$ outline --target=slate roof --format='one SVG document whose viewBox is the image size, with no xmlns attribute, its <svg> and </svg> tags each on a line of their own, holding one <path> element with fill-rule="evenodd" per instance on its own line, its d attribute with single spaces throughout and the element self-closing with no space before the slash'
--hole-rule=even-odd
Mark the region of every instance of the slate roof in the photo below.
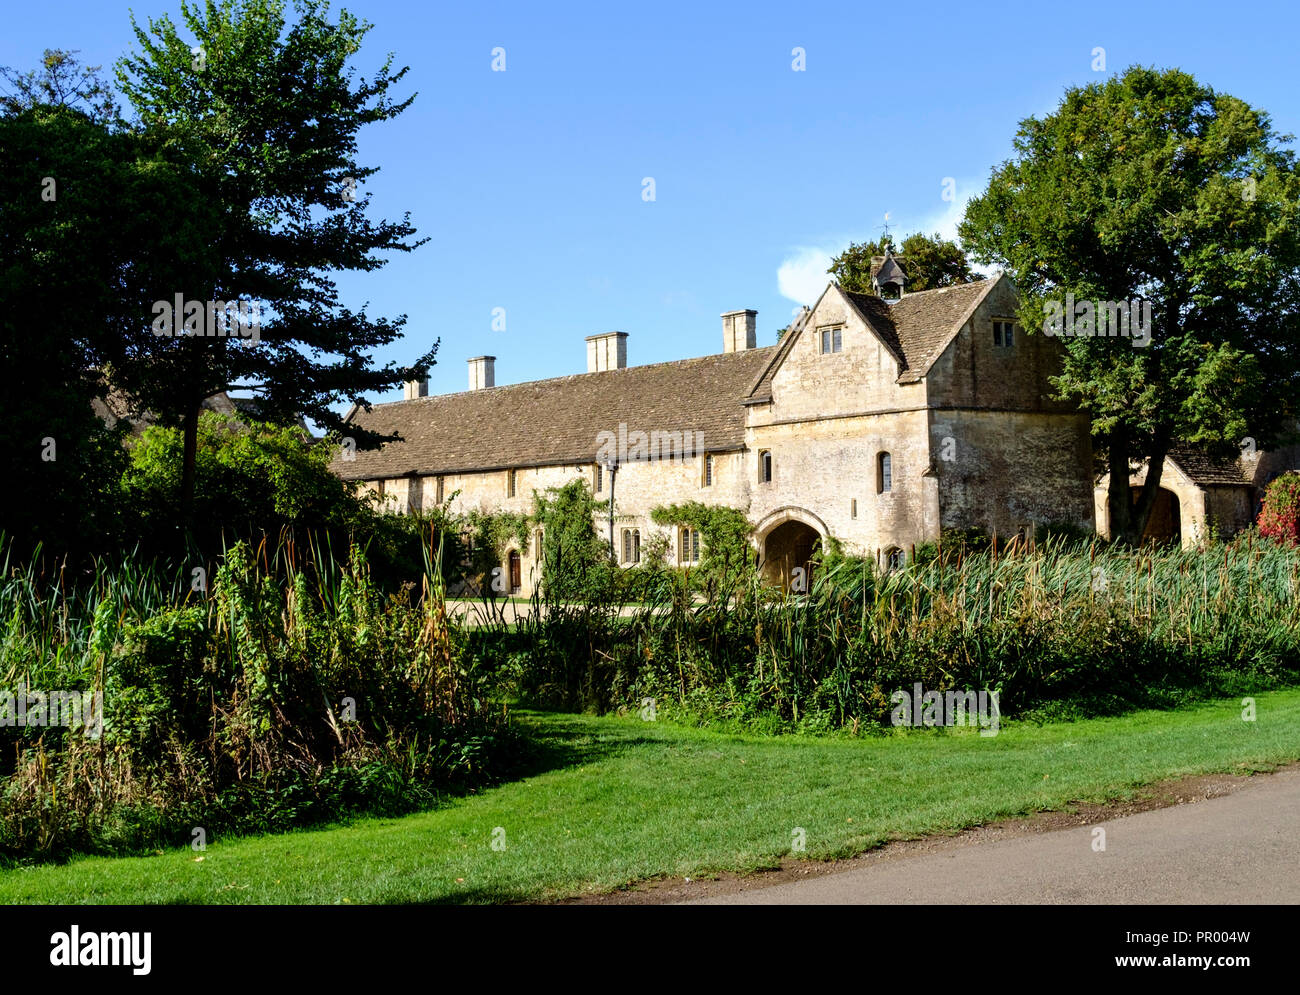
<svg viewBox="0 0 1300 995">
<path fill-rule="evenodd" d="M 892 324 L 892 334 L 903 354 L 903 371 L 898 382 L 916 382 L 923 378 L 931 366 L 968 318 L 970 314 L 996 282 L 996 278 L 931 290 L 906 294 L 894 303 L 886 304 L 878 298 L 869 298 L 877 303 L 872 311 L 866 308 L 862 299 L 870 295 L 855 294 L 847 295 L 861 315 L 889 340 L 888 335 L 876 320 Z"/>
<path fill-rule="evenodd" d="M 331 467 L 345 479 L 370 479 L 536 466 L 593 463 L 599 447 L 598 436 L 602 431 L 617 432 L 623 422 L 629 431 L 700 432 L 703 449 L 716 452 L 743 447 L 745 410 L 741 402 L 753 382 L 777 350 L 776 345 L 730 353 L 379 404 L 350 412 L 350 421 L 381 434 L 399 433 L 403 441 L 386 444 L 377 450 L 356 451 L 354 461 L 334 461 Z"/>
<path fill-rule="evenodd" d="M 1253 486 L 1253 480 L 1246 472 L 1236 456 L 1216 454 L 1198 447 L 1187 445 L 1174 447 L 1168 456 L 1195 484 L 1203 486 L 1223 485 L 1236 486 Z"/>
</svg>

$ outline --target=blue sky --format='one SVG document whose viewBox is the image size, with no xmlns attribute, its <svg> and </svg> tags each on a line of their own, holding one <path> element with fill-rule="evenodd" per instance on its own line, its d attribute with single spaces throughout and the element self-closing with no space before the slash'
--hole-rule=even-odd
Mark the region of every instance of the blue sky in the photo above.
<svg viewBox="0 0 1300 995">
<path fill-rule="evenodd" d="M 466 357 L 493 353 L 498 384 L 585 371 L 584 336 L 616 329 L 628 332 L 629 363 L 639 364 L 721 352 L 720 312 L 757 308 L 759 344 L 769 344 L 797 306 L 825 286 L 827 257 L 848 243 L 879 236 L 886 211 L 896 234 L 922 229 L 952 235 L 964 202 L 1008 154 L 1018 120 L 1054 109 L 1065 87 L 1098 79 L 1135 63 L 1182 69 L 1271 113 L 1277 131 L 1300 133 L 1296 52 L 1300 5 L 1268 2 L 1226 8 L 1220 3 L 939 4 L 467 3 L 367 0 L 347 7 L 376 25 L 355 65 L 366 73 L 390 50 L 410 70 L 403 93 L 420 93 L 405 115 L 362 132 L 360 160 L 382 170 L 365 185 L 377 217 L 406 213 L 430 243 L 377 272 L 341 276 L 343 299 L 379 315 L 408 314 L 406 338 L 382 351 L 379 360 L 410 361 L 437 337 L 442 343 L 430 386 L 435 394 L 466 389 Z M 104 0 L 52 0 L 6 9 L 0 63 L 27 70 L 48 46 L 80 50 L 83 60 L 108 66 L 133 44 L 127 6 Z M 138 0 L 137 17 L 178 12 L 179 0 Z M 492 50 L 504 47 L 506 71 L 492 72 Z M 505 330 L 492 330 L 493 308 L 505 308 Z M 642 199 L 645 177 L 654 178 L 655 200 Z M 1105 48 L 1105 72 L 1092 68 L 1098 46 Z M 793 70 L 794 48 L 804 49 L 805 70 Z M 956 200 L 941 197 L 948 177 L 955 182 Z"/>
</svg>

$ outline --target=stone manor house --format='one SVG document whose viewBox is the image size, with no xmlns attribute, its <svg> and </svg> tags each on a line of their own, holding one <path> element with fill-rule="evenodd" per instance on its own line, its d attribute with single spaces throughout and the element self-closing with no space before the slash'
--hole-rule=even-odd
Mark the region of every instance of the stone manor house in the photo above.
<svg viewBox="0 0 1300 995">
<path fill-rule="evenodd" d="M 667 533 L 670 564 L 689 565 L 701 559 L 700 536 L 689 528 L 656 526 L 650 515 L 659 506 L 695 501 L 740 508 L 754 526 L 753 541 L 768 578 L 777 581 L 808 560 L 817 542 L 833 537 L 847 553 L 874 557 L 884 565 L 896 565 L 945 528 L 975 528 L 1008 537 L 1050 522 L 1093 528 L 1095 481 L 1087 419 L 1067 406 L 1047 399 L 1060 342 L 1017 327 L 1015 290 L 1006 276 L 938 290 L 905 294 L 905 276 L 892 256 L 877 263 L 877 296 L 848 292 L 831 283 L 811 309 L 803 309 L 776 346 L 757 347 L 756 311 L 738 310 L 722 314 L 722 352 L 703 357 L 629 367 L 627 332 L 614 331 L 586 338 L 586 373 L 496 387 L 493 356 L 470 358 L 468 391 L 429 397 L 427 381 L 407 383 L 404 400 L 349 411 L 348 421 L 403 439 L 334 463 L 336 472 L 377 492 L 394 512 L 430 508 L 453 497 L 452 510 L 531 512 L 534 493 L 581 477 L 601 501 L 615 491 L 615 555 L 622 564 L 635 564 L 655 533 Z M 539 578 L 540 535 L 505 554 L 511 590 L 528 595 Z"/>
</svg>

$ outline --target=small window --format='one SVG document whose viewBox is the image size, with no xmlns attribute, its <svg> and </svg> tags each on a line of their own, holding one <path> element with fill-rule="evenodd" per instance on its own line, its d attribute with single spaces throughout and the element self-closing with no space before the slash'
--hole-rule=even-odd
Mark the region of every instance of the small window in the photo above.
<svg viewBox="0 0 1300 995">
<path fill-rule="evenodd" d="M 856 499 L 851 499 L 851 518 L 856 520 L 858 511 Z"/>
<path fill-rule="evenodd" d="M 822 354 L 840 353 L 842 350 L 842 328 L 822 329 L 820 338 Z"/>
<path fill-rule="evenodd" d="M 889 570 L 896 570 L 902 568 L 905 564 L 906 559 L 904 551 L 900 548 L 896 547 L 891 547 L 885 552 L 886 565 Z"/>
<path fill-rule="evenodd" d="M 380 479 L 377 483 L 377 493 L 381 498 L 385 496 L 386 492 L 386 480 Z"/>
<path fill-rule="evenodd" d="M 508 471 L 507 483 L 508 497 L 515 497 L 517 488 L 517 471 L 513 470 Z"/>
<path fill-rule="evenodd" d="M 770 450 L 762 450 L 759 454 L 759 483 L 771 482 L 773 469 L 772 462 L 772 455 Z"/>
<path fill-rule="evenodd" d="M 639 529 L 623 529 L 623 562 L 629 564 L 636 564 L 640 562 L 640 538 Z"/>
<path fill-rule="evenodd" d="M 436 502 L 440 507 L 444 502 L 444 477 L 439 475 L 436 479 Z"/>
<path fill-rule="evenodd" d="M 540 562 L 543 558 L 543 530 L 538 529 L 536 533 L 535 540 L 535 559 Z"/>
<path fill-rule="evenodd" d="M 593 489 L 594 493 L 601 493 L 603 490 L 603 469 L 600 464 L 596 464 L 594 468 L 594 484 Z"/>
<path fill-rule="evenodd" d="M 679 563 L 683 564 L 698 563 L 700 559 L 700 534 L 698 530 L 683 526 L 680 531 L 679 542 Z"/>
<path fill-rule="evenodd" d="M 1006 321 L 993 321 L 993 342 L 995 347 L 1002 348 L 1012 348 L 1014 345 L 1014 323 Z"/>
<path fill-rule="evenodd" d="M 890 453 L 881 451 L 878 455 L 877 492 L 881 493 L 890 492 L 892 488 L 892 458 Z"/>
<path fill-rule="evenodd" d="M 710 487 L 713 482 L 713 454 L 705 454 L 703 458 L 703 487 Z"/>
</svg>

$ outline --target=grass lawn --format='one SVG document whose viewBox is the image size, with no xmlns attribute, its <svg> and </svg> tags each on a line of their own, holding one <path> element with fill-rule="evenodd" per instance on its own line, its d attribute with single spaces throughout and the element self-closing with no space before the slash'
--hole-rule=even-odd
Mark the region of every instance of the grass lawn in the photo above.
<svg viewBox="0 0 1300 995">
<path fill-rule="evenodd" d="M 910 731 L 866 739 L 741 736 L 610 717 L 530 714 L 523 717 L 546 742 L 546 771 L 418 815 L 283 835 L 210 842 L 201 862 L 188 848 L 145 858 L 86 858 L 63 865 L 0 872 L 0 903 L 352 903 L 489 902 L 558 897 L 614 888 L 643 877 L 763 868 L 789 852 L 794 827 L 805 828 L 809 859 L 847 856 L 893 838 L 947 831 L 1045 808 L 1124 796 L 1143 783 L 1185 774 L 1263 769 L 1300 758 L 1300 689 L 1258 696 L 1258 721 L 1242 722 L 1239 699 L 1169 712 L 1140 712 L 1118 718 L 1041 726 L 1004 724 L 998 737 L 982 738 L 972 731 Z M 504 850 L 491 847 L 496 827 L 504 831 Z"/>
</svg>

